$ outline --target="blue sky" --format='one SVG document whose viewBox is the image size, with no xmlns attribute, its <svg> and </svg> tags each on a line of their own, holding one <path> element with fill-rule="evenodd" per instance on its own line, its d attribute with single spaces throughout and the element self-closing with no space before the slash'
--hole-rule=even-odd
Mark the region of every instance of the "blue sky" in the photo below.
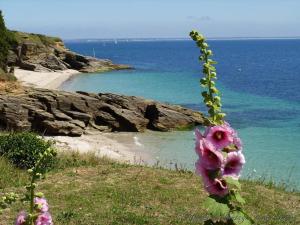
<svg viewBox="0 0 300 225">
<path fill-rule="evenodd" d="M 300 0 L 105 0 L 0 0 L 0 8 L 4 13 L 7 25 L 11 29 L 49 34 L 66 38 L 148 38 L 152 37 L 165 38 L 182 38 L 187 37 L 189 31 L 194 28 L 202 31 L 206 36 L 213 37 L 288 37 L 300 36 Z"/>
</svg>

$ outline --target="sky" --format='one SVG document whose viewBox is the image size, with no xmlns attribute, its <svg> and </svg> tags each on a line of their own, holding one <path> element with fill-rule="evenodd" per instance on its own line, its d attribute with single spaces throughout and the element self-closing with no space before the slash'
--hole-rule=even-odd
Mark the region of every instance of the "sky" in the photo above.
<svg viewBox="0 0 300 225">
<path fill-rule="evenodd" d="M 65 39 L 96 38 L 186 38 L 191 29 L 198 29 L 208 37 L 300 37 L 300 0 L 0 0 L 0 8 L 3 12 L 8 28 L 22 31 L 40 33 L 61 37 Z"/>
</svg>

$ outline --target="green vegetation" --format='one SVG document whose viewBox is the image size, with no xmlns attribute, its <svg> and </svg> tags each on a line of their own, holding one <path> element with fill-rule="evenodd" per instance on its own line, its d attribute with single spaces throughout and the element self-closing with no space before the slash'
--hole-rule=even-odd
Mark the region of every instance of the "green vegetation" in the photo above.
<svg viewBox="0 0 300 225">
<path fill-rule="evenodd" d="M 50 141 L 46 141 L 42 139 L 36 134 L 28 132 L 24 132 L 20 133 L 13 133 L 2 135 L 0 137 L 0 154 L 6 157 L 11 163 L 20 168 L 28 169 L 34 167 L 41 154 L 43 154 L 48 148 L 52 148 L 52 144 Z M 54 162 L 51 161 L 44 164 L 43 167 L 46 170 L 52 166 Z"/>
<path fill-rule="evenodd" d="M 4 72 L 4 71 L 1 67 L 0 69 L 0 82 L 7 81 L 15 81 L 17 80 L 15 76 L 12 74 Z"/>
<path fill-rule="evenodd" d="M 205 77 L 200 80 L 201 87 L 208 89 L 202 92 L 203 100 L 208 109 L 208 112 L 210 116 L 209 119 L 210 123 L 215 125 L 224 123 L 224 118 L 226 114 L 222 112 L 221 107 L 222 107 L 221 100 L 221 95 L 219 91 L 216 87 L 217 73 L 215 66 L 214 65 L 218 63 L 212 59 L 213 52 L 209 48 L 209 46 L 205 39 L 203 35 L 200 34 L 196 31 L 191 31 L 190 36 L 196 43 L 200 50 L 201 54 L 199 58 L 200 61 L 203 65 L 203 69 L 202 71 Z"/>
<path fill-rule="evenodd" d="M 26 41 L 38 44 L 39 45 L 44 45 L 48 46 L 51 45 L 55 45 L 59 42 L 63 42 L 62 41 L 60 38 L 56 37 L 51 37 L 40 34 L 24 33 L 25 32 L 14 31 L 10 31 L 10 32 L 14 37 L 17 43 L 19 43 L 19 44 L 25 41 Z"/>
<path fill-rule="evenodd" d="M 175 225 L 201 224 L 208 217 L 204 208 L 203 203 L 207 195 L 202 189 L 202 185 L 199 178 L 190 172 L 172 171 L 160 168 L 152 168 L 143 166 L 118 163 L 104 158 L 99 159 L 91 155 L 81 155 L 75 154 L 59 154 L 59 159 L 53 171 L 49 173 L 47 179 L 40 182 L 38 187 L 47 197 L 55 224 L 74 225 L 88 225 L 147 224 L 153 225 L 158 224 L 166 225 L 170 224 Z M 248 202 L 245 208 L 258 224 L 299 224 L 300 218 L 300 193 L 289 193 L 281 189 L 266 186 L 258 182 L 243 181 L 244 190 L 242 194 Z M 0 162 L 0 184 L 3 191 L 8 191 L 12 189 L 17 192 L 23 191 L 26 183 L 28 174 L 18 169 L 13 168 L 8 161 L 3 158 Z M 24 207 L 19 202 L 0 216 L 0 224 L 12 224 L 17 212 Z"/>
<path fill-rule="evenodd" d="M 4 19 L 2 13 L 2 11 L 0 11 L 0 69 L 2 69 L 2 71 L 7 72 L 6 69 L 7 59 L 9 47 L 8 32 L 5 25 Z M 0 72 L 1 74 L 1 70 Z"/>
</svg>

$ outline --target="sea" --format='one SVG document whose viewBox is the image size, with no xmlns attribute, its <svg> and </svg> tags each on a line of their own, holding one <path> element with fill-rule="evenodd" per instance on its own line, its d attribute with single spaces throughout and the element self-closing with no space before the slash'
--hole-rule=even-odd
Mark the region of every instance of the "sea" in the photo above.
<svg viewBox="0 0 300 225">
<path fill-rule="evenodd" d="M 214 54 L 213 58 L 218 62 L 216 66 L 218 75 L 217 86 L 221 91 L 222 95 L 223 109 L 227 115 L 226 119 L 238 132 L 244 144 L 244 152 L 247 162 L 243 171 L 243 179 L 256 179 L 279 184 L 285 184 L 292 189 L 300 189 L 300 39 L 250 39 L 230 40 L 207 40 Z M 67 47 L 74 51 L 87 55 L 110 59 L 116 63 L 132 65 L 135 70 L 126 70 L 103 73 L 81 74 L 72 78 L 62 85 L 61 89 L 69 91 L 108 92 L 138 96 L 178 105 L 205 112 L 207 108 L 202 104 L 201 91 L 199 81 L 202 76 L 200 64 L 198 60 L 199 50 L 191 40 L 143 39 L 124 39 L 122 40 L 72 40 L 66 41 Z M 162 132 L 150 132 L 135 134 L 134 138 L 141 150 L 150 155 L 151 161 L 163 166 L 194 170 L 194 164 L 197 158 L 194 152 L 194 138 L 193 131 Z"/>
</svg>

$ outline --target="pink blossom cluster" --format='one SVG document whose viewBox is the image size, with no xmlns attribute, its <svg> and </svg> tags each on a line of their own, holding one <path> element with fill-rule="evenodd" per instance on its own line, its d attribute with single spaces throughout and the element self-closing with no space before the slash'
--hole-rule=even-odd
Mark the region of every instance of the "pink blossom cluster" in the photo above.
<svg viewBox="0 0 300 225">
<path fill-rule="evenodd" d="M 35 197 L 34 200 L 35 208 L 37 213 L 37 217 L 34 224 L 37 225 L 53 225 L 52 218 L 49 212 L 48 213 L 49 207 L 46 199 L 44 198 Z M 16 221 L 15 220 L 15 225 L 24 225 L 26 224 L 26 220 L 28 216 L 26 212 L 25 211 L 21 211 L 18 215 Z"/>
<path fill-rule="evenodd" d="M 196 173 L 202 176 L 205 187 L 208 193 L 222 197 L 229 193 L 229 189 L 226 181 L 226 177 L 230 177 L 234 179 L 238 179 L 242 168 L 245 163 L 245 159 L 242 153 L 242 143 L 236 132 L 226 121 L 223 125 L 209 126 L 203 135 L 201 133 L 197 128 L 195 132 L 196 140 L 195 150 L 199 157 L 199 158 L 195 165 L 196 167 Z"/>
</svg>

